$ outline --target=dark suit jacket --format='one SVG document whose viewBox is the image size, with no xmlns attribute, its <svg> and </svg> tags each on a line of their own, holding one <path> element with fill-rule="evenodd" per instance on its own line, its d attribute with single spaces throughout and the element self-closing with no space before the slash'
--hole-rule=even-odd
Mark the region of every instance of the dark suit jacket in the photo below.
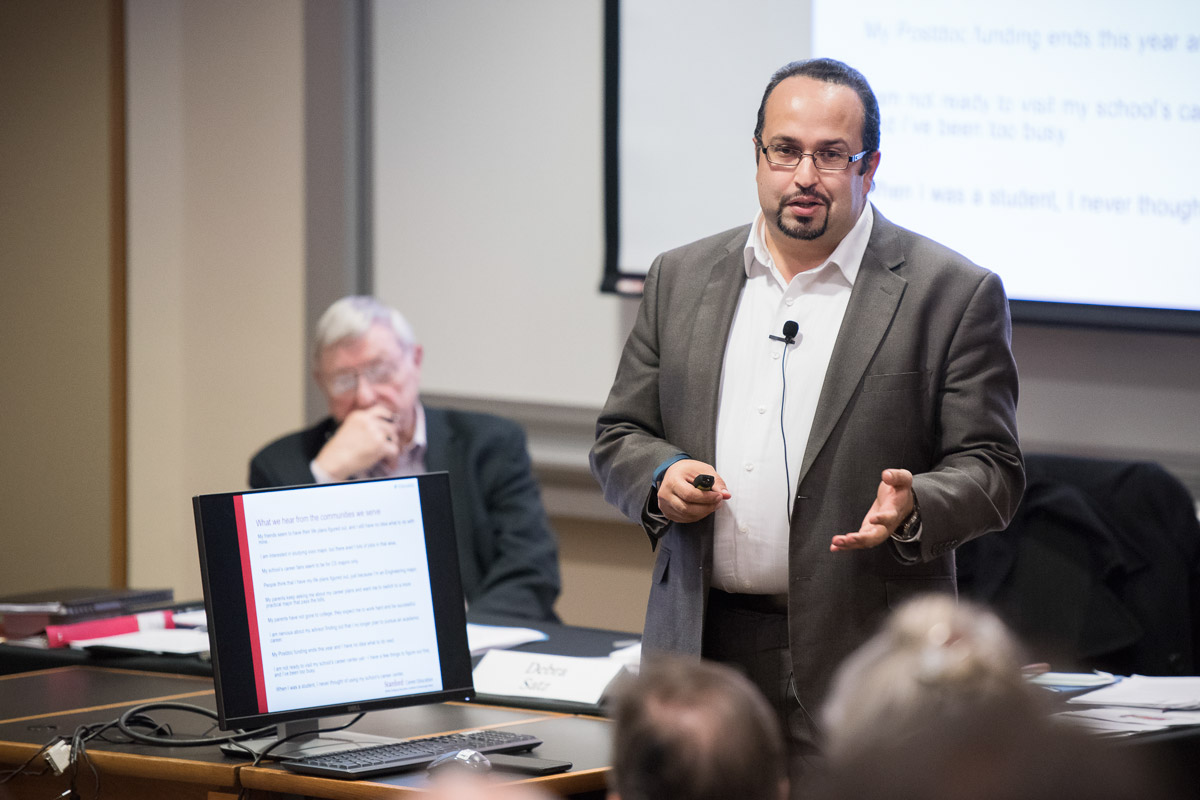
<svg viewBox="0 0 1200 800">
<path fill-rule="evenodd" d="M 1124 675 L 1194 675 L 1200 660 L 1200 525 L 1192 497 L 1182 482 L 1156 463 L 1033 454 L 1026 459 L 1028 486 L 1014 519 L 1004 532 L 973 541 L 958 551 L 961 592 L 995 610 L 1021 637 L 1035 659 L 1074 669 L 1097 669 Z"/>
<path fill-rule="evenodd" d="M 953 548 L 971 538 L 1006 526 L 1022 494 L 1023 472 L 1015 425 L 1017 374 L 1011 353 L 1009 308 L 999 278 L 937 243 L 891 224 L 876 211 L 872 233 L 835 345 L 800 471 L 789 549 L 789 629 L 794 672 L 801 701 L 813 715 L 836 665 L 869 635 L 888 607 L 922 590 L 955 591 Z M 639 315 L 625 347 L 611 393 L 599 419 L 591 463 L 609 501 L 644 526 L 658 550 L 644 633 L 645 648 L 700 654 L 704 611 L 712 568 L 712 516 L 692 524 L 658 524 L 645 516 L 653 472 L 659 463 L 681 451 L 708 463 L 714 462 L 721 357 L 745 277 L 743 250 L 750 227 L 743 226 L 660 255 L 648 273 Z M 832 536 L 857 530 L 874 499 L 883 468 L 911 469 L 923 519 L 918 564 L 902 562 L 892 544 L 865 551 L 830 553 Z"/>
<path fill-rule="evenodd" d="M 427 437 L 426 470 L 449 472 L 462 580 L 470 612 L 538 620 L 557 620 L 553 607 L 560 589 L 556 540 L 543 509 L 521 428 L 513 422 L 490 415 L 425 407 Z M 250 462 L 249 484 L 253 488 L 309 484 L 315 481 L 309 466 L 336 426 L 330 417 L 310 428 L 283 437 L 262 449 Z"/>
</svg>

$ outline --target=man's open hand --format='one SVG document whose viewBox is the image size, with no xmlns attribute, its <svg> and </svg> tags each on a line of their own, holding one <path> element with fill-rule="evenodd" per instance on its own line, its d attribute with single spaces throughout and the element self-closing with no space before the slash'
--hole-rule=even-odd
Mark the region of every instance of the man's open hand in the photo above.
<svg viewBox="0 0 1200 800">
<path fill-rule="evenodd" d="M 914 498 L 912 490 L 913 473 L 903 469 L 888 469 L 883 472 L 875 500 L 857 532 L 833 536 L 830 551 L 835 552 L 873 548 L 885 542 L 911 512 L 914 506 Z"/>
</svg>

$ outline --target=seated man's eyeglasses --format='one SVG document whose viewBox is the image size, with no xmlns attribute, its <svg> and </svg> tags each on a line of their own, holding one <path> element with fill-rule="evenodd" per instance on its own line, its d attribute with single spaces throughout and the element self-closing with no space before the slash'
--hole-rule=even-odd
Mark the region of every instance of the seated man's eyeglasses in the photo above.
<svg viewBox="0 0 1200 800">
<path fill-rule="evenodd" d="M 372 385 L 378 385 L 390 382 L 395 378 L 400 368 L 395 362 L 382 360 L 372 362 L 357 370 L 344 370 L 323 377 L 327 390 L 334 396 L 341 396 L 357 391 L 359 379 L 365 380 Z"/>
<path fill-rule="evenodd" d="M 849 155 L 836 150 L 820 150 L 809 153 L 792 146 L 775 144 L 764 146 L 760 144 L 760 148 L 769 162 L 777 166 L 795 167 L 799 165 L 805 157 L 811 157 L 816 168 L 825 171 L 839 171 L 847 169 L 848 165 L 862 159 L 869 151 L 865 150 L 853 155 Z"/>
</svg>

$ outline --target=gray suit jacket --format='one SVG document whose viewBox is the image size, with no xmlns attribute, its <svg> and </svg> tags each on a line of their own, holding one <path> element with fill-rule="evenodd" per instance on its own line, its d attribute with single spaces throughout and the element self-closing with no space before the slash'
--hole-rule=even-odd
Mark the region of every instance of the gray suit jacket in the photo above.
<svg viewBox="0 0 1200 800">
<path fill-rule="evenodd" d="M 835 667 L 871 633 L 885 612 L 903 598 L 925 590 L 955 591 L 953 549 L 966 540 L 1006 526 L 1021 497 L 1025 478 L 1016 434 L 1017 372 L 1011 353 L 1009 308 L 999 278 L 933 241 L 891 224 L 876 211 L 872 233 L 835 346 L 800 471 L 789 549 L 789 627 L 794 673 L 801 702 L 814 714 Z M 750 228 L 743 226 L 660 255 L 649 271 L 639 315 L 625 347 L 608 401 L 599 419 L 590 462 L 608 500 L 644 526 L 658 550 L 644 634 L 645 648 L 699 654 L 712 564 L 712 517 L 690 524 L 658 524 L 645 515 L 654 469 L 678 451 L 713 464 L 721 358 L 745 276 L 743 250 Z M 883 469 L 893 467 L 911 469 L 923 519 L 918 563 L 899 558 L 892 543 L 871 550 L 830 553 L 831 537 L 856 530 L 873 502 Z"/>
<path fill-rule="evenodd" d="M 544 511 L 522 431 L 516 423 L 493 415 L 425 407 L 427 439 L 426 470 L 449 472 L 461 575 L 471 615 L 488 614 L 524 619 L 558 621 L 553 606 L 560 589 L 556 539 Z M 251 460 L 248 480 L 252 488 L 310 484 L 316 481 L 308 467 L 336 427 L 328 417 L 312 427 L 283 437 L 261 449 Z"/>
</svg>

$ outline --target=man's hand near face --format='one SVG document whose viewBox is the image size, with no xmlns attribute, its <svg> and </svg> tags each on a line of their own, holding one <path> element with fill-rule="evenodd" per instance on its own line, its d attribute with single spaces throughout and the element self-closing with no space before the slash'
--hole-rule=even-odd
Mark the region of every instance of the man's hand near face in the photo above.
<svg viewBox="0 0 1200 800">
<path fill-rule="evenodd" d="M 401 442 L 394 413 L 381 403 L 368 408 L 351 411 L 317 455 L 315 463 L 336 480 L 345 480 L 365 472 L 383 461 L 385 469 L 392 470 L 405 442 Z"/>
</svg>

